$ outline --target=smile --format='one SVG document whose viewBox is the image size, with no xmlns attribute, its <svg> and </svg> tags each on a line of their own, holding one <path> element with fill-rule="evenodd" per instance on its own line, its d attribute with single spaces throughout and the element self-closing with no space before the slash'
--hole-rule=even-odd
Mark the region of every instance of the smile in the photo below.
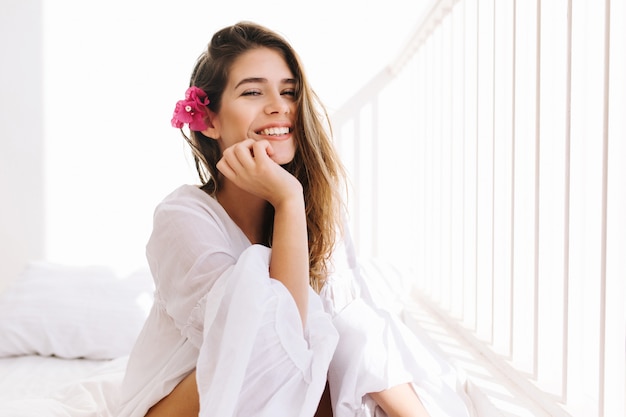
<svg viewBox="0 0 626 417">
<path fill-rule="evenodd" d="M 287 127 L 274 127 L 270 128 L 267 128 L 262 130 L 256 133 L 259 134 L 269 136 L 281 136 L 290 133 L 290 129 Z"/>
</svg>

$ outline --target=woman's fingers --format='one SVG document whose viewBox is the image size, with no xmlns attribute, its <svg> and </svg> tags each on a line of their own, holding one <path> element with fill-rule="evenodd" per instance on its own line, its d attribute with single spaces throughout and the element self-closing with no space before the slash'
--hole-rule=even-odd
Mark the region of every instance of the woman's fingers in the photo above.
<svg viewBox="0 0 626 417">
<path fill-rule="evenodd" d="M 273 149 L 269 141 L 265 140 L 255 141 L 252 145 L 253 151 L 253 155 L 260 155 L 264 160 L 267 156 L 268 160 L 273 154 Z"/>
<path fill-rule="evenodd" d="M 253 163 L 254 154 L 252 149 L 253 145 L 253 141 L 250 139 L 246 140 L 246 141 L 238 143 L 231 147 L 230 152 L 234 158 L 236 158 L 239 163 L 245 167 L 251 167 Z"/>
<path fill-rule="evenodd" d="M 216 166 L 221 173 L 226 177 L 230 179 L 231 179 L 235 176 L 235 172 L 234 171 L 224 157 L 217 162 Z"/>
<path fill-rule="evenodd" d="M 256 141 L 252 139 L 247 139 L 243 141 L 235 144 L 224 150 L 223 155 L 217 166 L 221 173 L 233 181 L 239 186 L 245 189 L 257 186 L 260 181 L 271 181 L 272 172 L 276 172 L 280 167 L 275 162 L 270 159 L 268 153 L 272 151 L 270 142 L 264 141 Z"/>
<path fill-rule="evenodd" d="M 271 152 L 271 145 L 266 141 L 256 141 L 252 139 L 248 139 L 235 144 L 226 149 L 223 154 L 223 158 L 229 161 L 233 168 L 243 167 L 251 170 L 256 164 L 266 159 L 264 157 L 268 156 L 268 152 Z"/>
<path fill-rule="evenodd" d="M 217 166 L 221 173 L 239 187 L 268 201 L 274 205 L 287 198 L 300 195 L 302 191 L 299 181 L 273 160 L 271 158 L 273 150 L 270 142 L 264 140 L 258 141 L 247 139 L 224 150 L 222 159 L 218 162 Z"/>
<path fill-rule="evenodd" d="M 218 162 L 217 167 L 228 179 L 233 179 L 244 171 L 244 164 L 250 166 L 250 162 L 244 162 L 248 159 L 251 159 L 251 152 L 250 148 L 251 144 L 243 144 L 251 140 L 248 140 L 238 143 L 224 150 L 222 157 Z"/>
</svg>

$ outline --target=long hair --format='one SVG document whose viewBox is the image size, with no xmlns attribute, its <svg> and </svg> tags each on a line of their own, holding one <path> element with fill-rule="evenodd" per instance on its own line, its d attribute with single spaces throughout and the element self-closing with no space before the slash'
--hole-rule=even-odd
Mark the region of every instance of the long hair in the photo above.
<svg viewBox="0 0 626 417">
<path fill-rule="evenodd" d="M 282 55 L 296 80 L 296 90 L 295 95 L 297 114 L 293 131 L 296 147 L 294 159 L 284 167 L 300 181 L 304 191 L 308 236 L 310 284 L 319 293 L 329 270 L 329 264 L 337 236 L 341 232 L 343 207 L 342 192 L 345 186 L 345 172 L 332 143 L 332 129 L 326 109 L 309 85 L 298 56 L 286 40 L 276 33 L 254 23 L 241 22 L 216 32 L 206 50 L 198 58 L 190 79 L 190 86 L 197 86 L 206 92 L 210 101 L 208 107 L 214 112 L 219 112 L 222 97 L 233 62 L 244 53 L 255 48 L 269 48 L 278 52 Z M 217 141 L 207 137 L 198 131 L 191 131 L 188 137 L 183 130 L 183 135 L 191 147 L 197 172 L 205 190 L 214 196 L 220 186 L 220 175 L 216 166 L 222 155 Z M 273 229 L 273 214 L 265 226 L 267 242 L 271 245 Z"/>
</svg>

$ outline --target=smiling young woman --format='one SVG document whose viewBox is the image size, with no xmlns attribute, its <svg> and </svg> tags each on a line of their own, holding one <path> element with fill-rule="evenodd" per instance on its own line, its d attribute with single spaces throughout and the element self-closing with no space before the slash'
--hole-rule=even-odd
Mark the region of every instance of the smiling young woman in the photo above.
<svg viewBox="0 0 626 417">
<path fill-rule="evenodd" d="M 147 256 L 156 286 L 154 305 L 128 361 L 118 415 L 122 417 L 200 416 L 358 416 L 428 417 L 414 385 L 421 370 L 408 353 L 407 332 L 360 295 L 368 293 L 359 278 L 344 221 L 343 201 L 344 172 L 331 140 L 327 114 L 308 83 L 296 53 L 282 37 L 259 25 L 243 22 L 218 31 L 196 63 L 185 98 L 177 103 L 172 121 L 192 148 L 201 184 L 180 186 L 164 199 L 155 210 L 153 231 L 147 246 Z"/>
</svg>

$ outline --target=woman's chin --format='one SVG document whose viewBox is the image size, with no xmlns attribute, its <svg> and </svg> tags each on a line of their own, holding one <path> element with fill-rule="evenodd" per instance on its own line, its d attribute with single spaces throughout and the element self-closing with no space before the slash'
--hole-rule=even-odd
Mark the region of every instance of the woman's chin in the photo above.
<svg viewBox="0 0 626 417">
<path fill-rule="evenodd" d="M 282 155 L 280 154 L 276 154 L 271 156 L 271 159 L 278 164 L 282 166 L 286 165 L 292 162 L 294 158 L 294 154 L 286 154 Z"/>
</svg>

